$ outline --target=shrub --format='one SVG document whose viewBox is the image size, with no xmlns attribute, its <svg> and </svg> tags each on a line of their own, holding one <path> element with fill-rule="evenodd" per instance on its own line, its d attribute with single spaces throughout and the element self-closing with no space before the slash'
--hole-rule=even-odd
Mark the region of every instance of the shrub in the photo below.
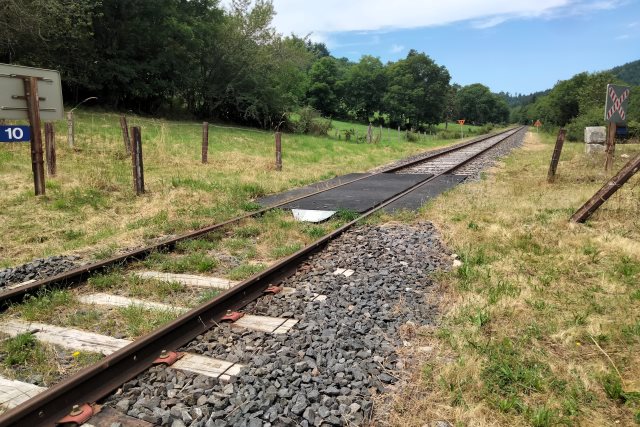
<svg viewBox="0 0 640 427">
<path fill-rule="evenodd" d="M 317 135 L 320 136 L 326 136 L 331 128 L 331 121 L 322 118 L 319 112 L 311 107 L 307 106 L 298 111 L 298 120 L 289 120 L 287 124 L 288 129 L 293 133 Z"/>
<path fill-rule="evenodd" d="M 603 126 L 605 125 L 603 109 L 599 107 L 593 107 L 572 120 L 569 124 L 566 125 L 567 134 L 566 136 L 569 141 L 583 141 L 584 137 L 584 128 L 588 126 Z"/>
<path fill-rule="evenodd" d="M 409 142 L 418 142 L 420 138 L 418 133 L 410 131 L 407 131 L 405 134 L 405 139 Z"/>
</svg>

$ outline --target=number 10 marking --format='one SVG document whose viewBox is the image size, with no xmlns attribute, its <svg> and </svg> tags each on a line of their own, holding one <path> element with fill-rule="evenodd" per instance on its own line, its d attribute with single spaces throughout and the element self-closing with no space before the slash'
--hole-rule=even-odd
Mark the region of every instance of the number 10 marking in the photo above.
<svg viewBox="0 0 640 427">
<path fill-rule="evenodd" d="M 24 137 L 24 133 L 22 129 L 17 127 L 15 128 L 8 128 L 4 130 L 7 134 L 7 138 L 11 140 L 11 139 L 16 140 L 20 140 Z"/>
</svg>

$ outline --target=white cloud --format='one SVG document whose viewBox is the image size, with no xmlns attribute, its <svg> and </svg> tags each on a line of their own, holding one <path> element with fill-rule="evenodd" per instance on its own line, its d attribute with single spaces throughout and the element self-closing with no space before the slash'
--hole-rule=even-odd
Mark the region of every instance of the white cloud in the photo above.
<svg viewBox="0 0 640 427">
<path fill-rule="evenodd" d="M 494 26 L 511 19 L 544 17 L 548 18 L 556 15 L 582 13 L 595 10 L 614 8 L 621 0 L 450 0 L 445 2 L 440 0 L 396 0 L 390 3 L 386 0 L 325 0 L 321 1 L 281 0 L 273 0 L 277 14 L 274 20 L 274 25 L 278 32 L 285 34 L 293 32 L 299 35 L 305 35 L 311 33 L 314 40 L 328 40 L 327 34 L 351 31 L 381 31 L 444 25 L 462 21 L 471 21 L 473 26 L 480 29 Z"/>
<path fill-rule="evenodd" d="M 399 53 L 405 50 L 405 46 L 396 44 L 393 44 L 391 47 L 390 52 L 393 53 Z"/>
</svg>

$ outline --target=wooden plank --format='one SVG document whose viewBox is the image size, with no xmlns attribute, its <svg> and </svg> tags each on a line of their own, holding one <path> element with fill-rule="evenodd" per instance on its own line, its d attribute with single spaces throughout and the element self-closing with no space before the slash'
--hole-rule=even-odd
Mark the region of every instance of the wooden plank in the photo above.
<svg viewBox="0 0 640 427">
<path fill-rule="evenodd" d="M 144 271 L 142 272 L 133 272 L 134 275 L 142 278 L 153 279 L 170 282 L 177 282 L 186 286 L 207 288 L 228 289 L 234 286 L 239 282 L 232 281 L 227 279 L 187 274 L 177 274 L 152 271 Z"/>
<path fill-rule="evenodd" d="M 298 323 L 298 320 L 294 319 L 287 319 L 282 325 L 275 329 L 272 333 L 275 334 L 283 334 L 288 332 L 294 325 Z"/>
<path fill-rule="evenodd" d="M 12 289 L 16 289 L 30 284 L 35 282 L 36 280 L 37 279 L 33 279 L 19 283 L 7 286 L 4 288 L 9 290 Z"/>
<path fill-rule="evenodd" d="M 33 322 L 26 322 L 13 319 L 0 323 L 0 332 L 3 332 L 11 336 L 15 336 L 23 333 L 32 332 L 38 340 L 44 342 L 75 350 L 99 353 L 108 355 L 131 343 L 131 341 L 93 333 L 51 325 Z"/>
<path fill-rule="evenodd" d="M 299 320 L 267 316 L 245 315 L 231 325 L 234 327 L 243 328 L 264 332 L 278 334 L 286 333 L 294 325 L 299 321 Z"/>
<path fill-rule="evenodd" d="M 18 405 L 44 391 L 46 388 L 23 382 L 6 378 L 0 376 L 0 412 L 10 409 Z"/>
<path fill-rule="evenodd" d="M 175 369 L 183 370 L 214 378 L 219 378 L 228 380 L 231 377 L 237 376 L 240 371 L 243 367 L 243 365 L 216 359 L 209 357 L 190 353 L 186 353 L 181 359 L 174 363 L 171 367 Z"/>
<path fill-rule="evenodd" d="M 580 208 L 575 212 L 570 221 L 578 223 L 581 223 L 585 221 L 622 186 L 640 169 L 640 153 L 633 158 L 589 200 Z"/>
<path fill-rule="evenodd" d="M 93 304 L 101 306 L 121 307 L 138 306 L 147 309 L 152 309 L 166 311 L 177 311 L 179 312 L 188 310 L 187 308 L 178 306 L 154 302 L 138 299 L 121 296 L 102 293 L 96 293 L 94 294 L 82 295 L 78 297 L 79 301 L 86 304 Z"/>
<path fill-rule="evenodd" d="M 30 323 L 17 320 L 11 320 L 0 324 L 0 331 L 13 336 L 27 332 L 33 332 L 35 337 L 40 341 L 60 346 L 72 350 L 81 350 L 99 353 L 106 355 L 110 354 L 131 343 L 133 341 L 122 339 L 117 339 L 112 337 L 79 330 L 38 323 Z M 216 378 L 226 374 L 225 378 L 235 376 L 244 366 L 208 357 L 187 353 L 171 367 L 181 369 Z"/>
</svg>

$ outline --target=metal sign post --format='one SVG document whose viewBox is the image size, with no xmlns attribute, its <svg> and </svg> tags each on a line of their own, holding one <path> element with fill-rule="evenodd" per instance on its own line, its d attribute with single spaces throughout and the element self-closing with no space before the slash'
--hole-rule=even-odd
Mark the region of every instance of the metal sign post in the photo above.
<svg viewBox="0 0 640 427">
<path fill-rule="evenodd" d="M 542 125 L 541 121 L 540 120 L 536 120 L 536 122 L 534 124 L 535 128 L 536 126 L 537 133 L 539 133 L 539 129 Z"/>
<path fill-rule="evenodd" d="M 459 119 L 461 120 L 457 120 L 457 122 L 460 126 L 461 132 L 461 139 L 465 138 L 464 137 L 464 130 L 463 126 L 465 122 L 465 119 Z"/>
<path fill-rule="evenodd" d="M 626 125 L 626 113 L 630 91 L 629 86 L 624 86 L 608 84 L 605 106 L 604 118 L 609 123 L 605 151 L 606 155 L 605 164 L 605 172 L 612 168 L 615 151 L 615 137 L 618 125 Z"/>
<path fill-rule="evenodd" d="M 50 120 L 58 120 L 63 118 L 63 107 L 60 74 L 56 71 L 2 64 L 0 64 L 0 119 L 21 120 L 28 120 L 30 124 L 31 157 L 34 182 L 35 195 L 45 195 L 45 180 L 41 125 L 41 119 Z M 13 127 L 10 137 L 24 136 L 25 132 L 18 132 L 21 127 Z"/>
</svg>

